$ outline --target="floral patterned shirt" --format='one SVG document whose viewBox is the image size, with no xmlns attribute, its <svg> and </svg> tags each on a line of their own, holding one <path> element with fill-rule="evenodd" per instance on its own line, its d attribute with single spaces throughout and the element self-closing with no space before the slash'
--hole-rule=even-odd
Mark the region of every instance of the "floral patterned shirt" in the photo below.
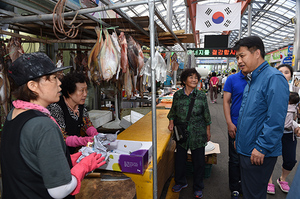
<svg viewBox="0 0 300 199">
<path fill-rule="evenodd" d="M 66 130 L 65 132 L 66 126 L 64 118 L 64 113 L 62 109 L 59 104 L 55 103 L 51 104 L 46 108 L 50 111 L 52 117 L 56 120 L 61 129 L 64 139 L 68 136 Z M 86 132 L 86 131 L 89 127 L 93 126 L 88 114 L 86 107 L 84 105 L 83 112 L 83 124 L 84 124 L 81 128 L 81 132 Z M 68 110 L 70 115 L 73 119 L 78 120 L 79 118 L 68 106 Z"/>
<path fill-rule="evenodd" d="M 188 96 L 184 93 L 184 89 L 181 89 L 175 93 L 173 97 L 173 101 L 172 106 L 168 115 L 168 120 L 172 120 L 176 119 L 179 122 L 185 122 L 187 115 L 190 103 L 193 95 L 196 97 L 192 112 L 187 129 L 189 134 L 186 142 L 181 143 L 180 145 L 187 150 L 189 148 L 192 150 L 205 146 L 207 142 L 207 126 L 211 124 L 211 118 L 209 109 L 206 96 L 204 92 L 194 89 L 190 95 Z"/>
</svg>

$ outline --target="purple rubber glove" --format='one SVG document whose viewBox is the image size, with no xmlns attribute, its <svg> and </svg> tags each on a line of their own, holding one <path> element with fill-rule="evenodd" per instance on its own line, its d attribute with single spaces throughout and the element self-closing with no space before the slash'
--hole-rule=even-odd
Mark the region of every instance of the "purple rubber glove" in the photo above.
<svg viewBox="0 0 300 199">
<path fill-rule="evenodd" d="M 86 174 L 100 167 L 106 163 L 105 160 L 104 162 L 105 157 L 100 157 L 103 155 L 99 154 L 93 153 L 88 156 L 84 158 L 77 164 L 71 169 L 71 173 L 77 180 L 77 185 L 73 192 L 72 191 L 71 195 L 74 195 L 80 192 L 81 182 Z"/>
<path fill-rule="evenodd" d="M 97 135 L 98 135 L 98 133 L 95 127 L 92 126 L 90 127 L 86 130 L 86 134 L 91 137 L 93 137 Z"/>
<path fill-rule="evenodd" d="M 86 146 L 88 142 L 93 142 L 93 137 L 84 137 L 72 136 L 68 136 L 66 139 L 66 145 L 70 147 L 73 147 Z"/>
</svg>

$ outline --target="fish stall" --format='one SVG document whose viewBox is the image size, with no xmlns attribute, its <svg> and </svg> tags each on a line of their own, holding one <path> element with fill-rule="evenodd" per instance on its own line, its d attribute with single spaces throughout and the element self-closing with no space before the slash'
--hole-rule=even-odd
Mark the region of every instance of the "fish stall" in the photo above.
<svg viewBox="0 0 300 199">
<path fill-rule="evenodd" d="M 163 82 L 167 81 L 167 76 L 178 70 L 178 61 L 176 53 L 171 57 L 171 64 L 167 64 L 163 53 L 158 51 L 154 45 L 154 1 L 147 1 L 150 12 L 149 20 L 150 40 L 150 48 L 142 46 L 133 35 L 119 31 L 112 27 L 95 26 L 94 31 L 97 37 L 91 49 L 81 44 L 67 49 L 64 45 L 59 45 L 60 41 L 68 38 L 73 39 L 79 34 L 78 27 L 70 24 L 71 36 L 70 31 L 58 28 L 57 23 L 61 23 L 63 19 L 53 19 L 53 27 L 54 35 L 59 39 L 53 45 L 54 49 L 52 53 L 57 67 L 69 65 L 73 66 L 70 71 L 81 71 L 91 82 L 89 97 L 86 103 L 93 115 L 92 122 L 100 126 L 97 130 L 111 129 L 115 132 L 119 129 L 116 142 L 122 143 L 116 148 L 108 147 L 108 164 L 87 176 L 82 183 L 82 191 L 76 197 L 77 199 L 84 198 L 105 198 L 109 196 L 99 196 L 99 186 L 102 191 L 108 188 L 116 193 L 121 193 L 117 190 L 127 190 L 128 198 L 157 198 L 162 192 L 165 183 L 174 171 L 174 155 L 175 143 L 171 138 L 171 133 L 168 129 L 167 110 L 156 110 L 156 82 Z M 1 38 L 0 99 L 1 108 L 4 112 L 1 116 L 1 124 L 3 123 L 10 107 L 11 97 L 7 72 L 8 66 L 24 52 L 21 37 L 11 36 L 7 46 Z M 147 113 L 128 125 L 125 130 L 121 125 L 120 110 L 126 108 L 134 108 L 147 106 Z M 38 50 L 46 52 L 45 45 L 41 44 Z M 66 33 L 65 37 L 61 37 L 62 33 Z M 42 40 L 31 38 L 35 41 L 42 41 Z M 56 13 L 62 18 L 61 13 Z M 81 41 L 72 40 L 76 43 Z"/>
</svg>

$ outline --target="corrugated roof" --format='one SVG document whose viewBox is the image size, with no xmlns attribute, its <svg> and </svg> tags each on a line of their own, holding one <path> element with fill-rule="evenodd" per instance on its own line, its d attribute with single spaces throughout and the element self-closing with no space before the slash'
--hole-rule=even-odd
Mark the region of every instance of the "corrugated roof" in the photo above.
<svg viewBox="0 0 300 199">
<path fill-rule="evenodd" d="M 291 21 L 295 16 L 296 0 L 252 0 L 252 35 L 257 35 L 261 37 L 265 43 L 266 51 L 269 52 L 294 43 L 294 32 L 295 26 Z M 104 25 L 111 25 L 112 18 L 128 16 L 129 18 L 140 17 L 149 17 L 149 10 L 147 4 L 142 4 L 118 9 L 125 15 L 119 13 L 116 15 L 108 11 L 82 15 L 77 17 L 77 22 L 84 22 L 78 36 L 74 39 L 96 39 L 96 35 L 92 29 L 99 22 L 99 18 L 105 22 Z M 1 0 L 0 5 L 0 22 L 7 18 L 13 18 L 19 16 L 27 16 L 41 14 L 51 14 L 54 7 L 57 2 L 56 0 Z M 51 20 L 47 21 L 20 23 L 11 23 L 9 28 L 21 31 L 28 32 L 38 35 L 47 36 L 49 38 L 55 38 L 51 28 L 53 24 Z M 182 30 L 189 29 L 186 22 L 187 0 L 173 0 L 172 3 L 173 14 L 172 19 L 172 28 L 173 32 L 180 32 L 182 35 Z M 65 11 L 79 10 L 85 7 L 93 7 L 98 4 L 101 6 L 109 4 L 128 3 L 138 1 L 128 0 L 98 0 L 69 0 Z M 156 35 L 156 45 L 173 46 L 176 41 L 173 36 L 165 37 L 164 39 L 158 38 L 158 33 L 169 32 L 157 14 L 155 18 L 157 34 Z M 167 21 L 167 0 L 155 1 L 155 8 L 164 21 Z M 139 29 L 134 25 L 125 26 L 125 21 L 120 21 L 120 28 L 127 29 L 132 32 L 136 32 L 137 36 L 147 44 L 149 39 L 145 33 L 139 33 Z M 197 3 L 201 5 L 205 4 L 214 5 L 227 3 L 235 3 L 235 0 L 196 0 L 191 3 L 193 4 Z M 244 37 L 248 35 L 248 9 L 242 14 L 241 36 Z M 239 31 L 235 30 L 230 32 L 229 40 L 232 47 L 237 40 Z M 222 34 L 222 31 L 211 33 L 200 33 L 200 45 L 203 44 L 205 34 Z M 178 39 L 182 43 L 194 41 L 193 40 L 189 35 L 185 35 L 184 39 Z M 149 32 L 147 25 L 138 24 L 144 31 Z M 67 21 L 73 18 L 66 18 Z M 193 33 L 189 31 L 185 33 Z"/>
</svg>

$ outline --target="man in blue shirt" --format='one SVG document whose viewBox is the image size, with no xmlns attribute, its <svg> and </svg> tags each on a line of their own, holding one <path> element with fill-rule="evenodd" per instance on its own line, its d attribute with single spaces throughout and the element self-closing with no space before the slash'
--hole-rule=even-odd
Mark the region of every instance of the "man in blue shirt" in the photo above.
<svg viewBox="0 0 300 199">
<path fill-rule="evenodd" d="M 243 199 L 265 199 L 267 194 L 267 185 L 277 160 L 277 157 L 280 156 L 282 151 L 281 140 L 283 133 L 285 119 L 287 111 L 289 96 L 289 90 L 287 81 L 280 71 L 270 66 L 264 59 L 265 54 L 263 41 L 257 36 L 250 36 L 242 39 L 237 42 L 234 48 L 236 49 L 236 56 L 238 65 L 243 72 L 247 73 L 248 80 L 244 92 L 239 114 L 236 136 L 236 148 L 240 158 L 241 181 L 243 194 Z"/>
<path fill-rule="evenodd" d="M 247 83 L 245 77 L 247 73 L 241 71 L 236 74 L 230 75 L 227 79 L 223 89 L 224 93 L 223 102 L 224 113 L 228 129 L 229 165 L 229 187 L 232 193 L 231 196 L 232 199 L 238 199 L 241 189 L 240 180 L 241 182 L 240 169 L 239 156 L 236 151 L 234 145 L 236 133 L 237 128 L 236 128 L 239 115 L 239 110 L 241 105 L 243 94 L 244 89 Z"/>
</svg>

